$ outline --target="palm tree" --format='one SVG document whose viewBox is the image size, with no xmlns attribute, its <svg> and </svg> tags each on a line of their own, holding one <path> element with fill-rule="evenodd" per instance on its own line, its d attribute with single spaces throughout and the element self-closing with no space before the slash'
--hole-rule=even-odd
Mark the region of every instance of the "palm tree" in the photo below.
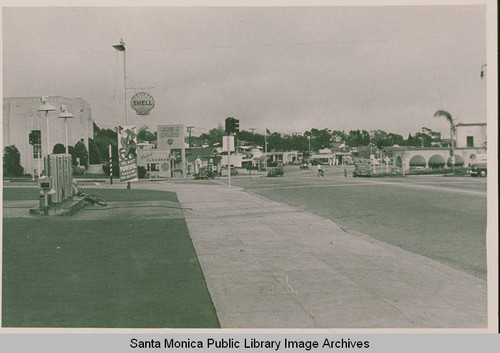
<svg viewBox="0 0 500 353">
<path fill-rule="evenodd" d="M 454 162 L 454 137 L 456 129 L 456 126 L 451 114 L 448 112 L 443 110 L 439 110 L 435 112 L 434 117 L 444 117 L 449 121 L 450 125 L 450 130 L 451 148 L 451 152 L 452 162 L 451 167 L 452 165 L 452 170 L 454 170 L 454 165 L 453 160 Z"/>
</svg>

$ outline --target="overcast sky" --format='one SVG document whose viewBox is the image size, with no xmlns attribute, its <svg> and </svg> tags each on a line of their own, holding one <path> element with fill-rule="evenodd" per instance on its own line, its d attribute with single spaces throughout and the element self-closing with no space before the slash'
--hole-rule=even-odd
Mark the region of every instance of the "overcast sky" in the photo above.
<svg viewBox="0 0 500 353">
<path fill-rule="evenodd" d="M 265 128 L 285 133 L 303 132 L 312 128 L 328 128 L 333 130 L 378 129 L 406 135 L 419 131 L 423 126 L 449 134 L 449 127 L 445 120 L 432 118 L 437 109 L 446 109 L 460 122 L 486 122 L 486 80 L 480 80 L 481 65 L 486 62 L 486 8 L 482 6 L 428 6 L 422 7 L 261 7 L 174 8 L 170 7 L 140 8 L 3 8 L 3 97 L 42 96 L 82 97 L 92 106 L 93 116 L 99 127 L 110 127 L 125 123 L 123 88 L 123 55 L 112 48 L 122 37 L 126 44 L 127 86 L 131 88 L 154 87 L 147 90 L 155 97 L 156 105 L 149 116 L 138 117 L 127 102 L 130 123 L 138 126 L 177 123 L 195 126 L 198 134 L 223 123 L 227 116 L 239 117 L 242 129 L 256 128 L 262 134 Z M 129 101 L 135 90 L 130 89 L 127 93 Z"/>
</svg>

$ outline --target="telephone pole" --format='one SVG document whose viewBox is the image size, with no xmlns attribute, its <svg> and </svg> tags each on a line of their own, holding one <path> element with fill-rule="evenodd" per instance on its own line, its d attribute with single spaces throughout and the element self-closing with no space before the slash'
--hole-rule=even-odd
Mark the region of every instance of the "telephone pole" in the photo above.
<svg viewBox="0 0 500 353">
<path fill-rule="evenodd" d="M 255 140 L 254 131 L 257 129 L 255 128 L 249 128 L 249 130 L 251 130 L 253 136 L 252 137 L 253 145 L 255 148 Z"/>
</svg>

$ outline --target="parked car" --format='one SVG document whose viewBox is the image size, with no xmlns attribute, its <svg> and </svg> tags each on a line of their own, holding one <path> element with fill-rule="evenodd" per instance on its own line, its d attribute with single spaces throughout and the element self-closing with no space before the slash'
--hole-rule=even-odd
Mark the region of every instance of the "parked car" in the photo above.
<svg viewBox="0 0 500 353">
<path fill-rule="evenodd" d="M 278 177 L 278 176 L 282 177 L 284 175 L 284 171 L 283 168 L 277 168 L 270 170 L 268 173 L 268 177 Z"/>
<path fill-rule="evenodd" d="M 214 179 L 215 175 L 215 173 L 211 170 L 207 168 L 201 168 L 199 172 L 200 173 L 195 174 L 194 177 L 196 179 Z"/>
<path fill-rule="evenodd" d="M 368 176 L 370 176 L 372 172 L 371 169 L 372 171 L 371 165 L 368 163 L 359 163 L 355 165 L 355 168 L 353 172 L 353 177 Z"/>
<path fill-rule="evenodd" d="M 475 160 L 474 163 L 470 163 L 468 169 L 467 168 L 467 173 L 474 177 L 478 176 L 485 177 L 487 174 L 487 155 L 478 155 Z"/>
<path fill-rule="evenodd" d="M 269 171 L 268 172 L 268 177 L 275 177 L 280 176 L 281 178 L 284 174 L 284 167 L 283 163 L 277 163 L 277 167 L 272 169 Z"/>
</svg>

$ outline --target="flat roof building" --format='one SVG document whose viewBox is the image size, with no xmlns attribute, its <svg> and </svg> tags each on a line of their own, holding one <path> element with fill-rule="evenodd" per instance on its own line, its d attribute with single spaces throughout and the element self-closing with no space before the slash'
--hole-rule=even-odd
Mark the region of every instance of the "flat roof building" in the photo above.
<svg viewBox="0 0 500 353">
<path fill-rule="evenodd" d="M 68 128 L 68 145 L 73 146 L 82 139 L 88 150 L 88 139 L 93 137 L 93 125 L 91 105 L 81 98 L 70 98 L 53 96 L 48 98 L 47 103 L 55 107 L 56 111 L 48 112 L 49 126 L 49 151 L 47 151 L 47 123 L 44 111 L 38 112 L 37 108 L 42 104 L 41 97 L 3 97 L 3 146 L 15 145 L 21 156 L 21 165 L 24 169 L 24 174 L 37 174 L 39 148 L 41 158 L 40 165 L 43 165 L 43 156 L 47 155 L 47 152 L 52 153 L 54 146 L 59 143 L 65 145 L 65 128 L 64 119 L 58 118 L 61 106 L 66 105 L 67 111 L 75 117 L 67 120 Z M 34 130 L 41 130 L 41 143 L 33 145 L 29 144 L 29 133 Z"/>
</svg>

